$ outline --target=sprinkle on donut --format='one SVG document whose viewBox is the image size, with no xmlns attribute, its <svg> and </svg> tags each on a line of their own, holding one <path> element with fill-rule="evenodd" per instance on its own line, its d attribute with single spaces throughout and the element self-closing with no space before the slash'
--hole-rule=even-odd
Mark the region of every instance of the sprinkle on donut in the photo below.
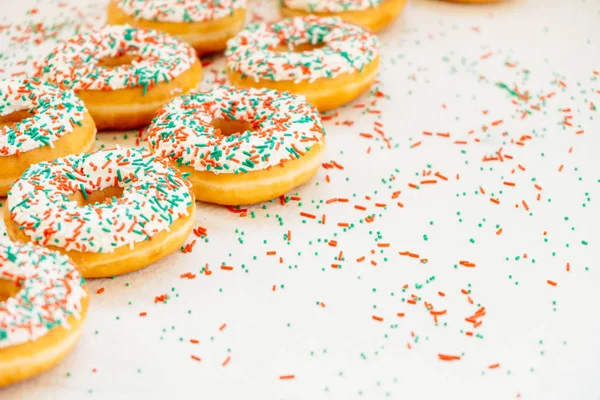
<svg viewBox="0 0 600 400">
<path fill-rule="evenodd" d="M 116 5 L 125 13 L 139 19 L 163 22 L 200 22 L 214 20 L 224 18 L 232 14 L 236 9 L 247 8 L 247 0 L 210 0 L 206 1 L 190 0 L 115 0 Z"/>
<path fill-rule="evenodd" d="M 0 156 L 9 156 L 46 146 L 54 147 L 53 143 L 61 137 L 73 131 L 75 125 L 82 125 L 83 117 L 86 111 L 83 103 L 71 90 L 62 90 L 53 85 L 35 80 L 5 80 L 0 82 L 0 118 L 19 111 L 25 111 L 32 115 L 19 122 L 0 127 Z"/>
<path fill-rule="evenodd" d="M 383 0 L 281 0 L 284 6 L 291 9 L 303 10 L 310 12 L 329 12 L 333 13 L 351 11 L 358 11 L 379 6 Z"/>
<path fill-rule="evenodd" d="M 304 97 L 265 89 L 240 89 L 225 87 L 216 87 L 210 91 L 192 93 L 175 99 L 160 110 L 148 131 L 148 141 L 151 148 L 160 155 L 169 157 L 180 165 L 192 166 L 195 170 L 219 173 L 243 173 L 265 169 L 299 158 L 314 145 L 323 141 L 324 131 L 318 112 L 306 103 Z M 250 130 L 226 136 L 210 124 L 215 119 L 243 121 L 250 123 Z"/>
<path fill-rule="evenodd" d="M 314 16 L 287 18 L 281 21 L 250 25 L 228 42 L 228 47 L 226 53 L 228 69 L 257 81 L 261 79 L 275 81 L 307 81 L 312 82 L 320 78 L 334 78 L 341 74 L 360 71 L 367 65 L 377 59 L 379 43 L 377 37 L 361 27 L 345 22 L 338 18 L 322 18 Z M 279 52 L 275 50 L 280 46 L 284 46 L 292 50 L 296 47 L 304 44 L 323 46 L 310 51 L 296 52 Z"/>
<path fill-rule="evenodd" d="M 37 164 L 29 168 L 13 186 L 8 195 L 10 217 L 32 241 L 44 245 L 52 245 L 68 251 L 73 250 L 84 252 L 110 253 L 119 247 L 145 241 L 163 230 L 167 230 L 178 218 L 189 215 L 187 209 L 193 202 L 189 184 L 175 168 L 171 167 L 166 159 L 160 159 L 146 150 L 118 148 L 89 154 L 71 156 Z M 86 200 L 89 193 L 116 186 L 123 189 L 122 196 L 109 199 L 102 203 L 80 205 L 70 197 L 80 192 Z"/>
<path fill-rule="evenodd" d="M 79 272 L 66 256 L 32 244 L 14 243 L 0 243 L 0 279 L 9 281 L 19 288 L 15 296 L 10 297 L 4 301 L 0 301 L 0 349 L 35 340 L 44 335 L 56 326 L 63 326 L 68 327 L 67 320 L 71 315 L 79 320 L 82 309 L 81 300 L 87 295 L 83 285 L 84 281 Z"/>
<path fill-rule="evenodd" d="M 189 45 L 163 33 L 156 31 L 123 26 L 108 26 L 99 30 L 84 32 L 60 44 L 43 60 L 39 73 L 44 79 L 76 91 L 87 90 L 114 90 L 126 88 L 141 87 L 147 90 L 161 82 L 168 82 L 189 69 L 197 61 L 195 51 Z M 125 56 L 133 57 L 131 63 L 112 67 L 101 65 L 104 59 L 124 57 Z"/>
</svg>

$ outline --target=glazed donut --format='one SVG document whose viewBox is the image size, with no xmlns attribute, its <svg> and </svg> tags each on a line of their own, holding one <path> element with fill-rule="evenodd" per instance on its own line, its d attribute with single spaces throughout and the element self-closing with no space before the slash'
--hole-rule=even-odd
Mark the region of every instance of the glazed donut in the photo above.
<svg viewBox="0 0 600 400">
<path fill-rule="evenodd" d="M 86 278 L 107 277 L 123 274 L 142 268 L 166 256 L 179 248 L 192 230 L 195 210 L 194 197 L 190 185 L 175 168 L 171 167 L 167 159 L 159 159 L 146 150 L 117 148 L 84 155 L 64 157 L 48 163 L 44 162 L 30 167 L 10 189 L 5 207 L 4 220 L 10 239 L 25 242 L 31 241 L 67 255 L 73 260 Z"/>
<path fill-rule="evenodd" d="M 193 49 L 188 45 L 162 33 L 155 31 L 122 26 L 111 26 L 95 31 L 81 33 L 75 37 L 61 43 L 43 60 L 39 73 L 42 78 L 52 83 L 72 89 L 82 99 L 93 118 L 98 129 L 128 129 L 149 124 L 157 110 L 173 98 L 194 89 L 199 85 L 202 75 L 202 68 Z"/>
<path fill-rule="evenodd" d="M 107 19 L 109 24 L 118 25 L 130 25 L 138 27 L 163 31 L 188 43 L 200 54 L 225 50 L 226 42 L 243 28 L 246 16 L 247 0 L 210 0 L 206 1 L 190 0 L 110 0 L 107 11 Z"/>
<path fill-rule="evenodd" d="M 282 15 L 286 17 L 303 16 L 311 14 L 321 17 L 327 17 L 336 16 L 341 18 L 345 21 L 353 23 L 364 27 L 374 32 L 381 31 L 386 27 L 399 15 L 406 5 L 406 0 L 280 0 L 280 8 Z"/>
<path fill-rule="evenodd" d="M 376 78 L 379 64 L 378 39 L 363 28 L 344 22 L 338 18 L 321 18 L 313 16 L 291 18 L 275 22 L 250 25 L 227 43 L 226 57 L 227 73 L 230 81 L 234 86 L 264 88 L 304 95 L 309 103 L 315 105 L 321 111 L 332 109 L 354 100 L 369 88 Z"/>
<path fill-rule="evenodd" d="M 32 164 L 53 159 L 71 154 L 91 151 L 94 147 L 96 131 L 94 122 L 81 101 L 72 91 L 60 89 L 53 85 L 33 80 L 5 80 L 0 82 L 0 196 L 6 196 L 11 184 L 16 181 L 27 168 Z"/>
<path fill-rule="evenodd" d="M 39 374 L 53 367 L 63 359 L 75 344 L 81 334 L 88 307 L 88 292 L 80 273 L 67 257 L 39 246 L 20 243 L 1 243 L 0 248 L 0 387 L 21 381 Z"/>
<path fill-rule="evenodd" d="M 177 98 L 160 110 L 148 132 L 148 143 L 151 150 L 161 156 L 170 157 L 182 172 L 189 174 L 197 200 L 224 205 L 239 205 L 256 203 L 273 199 L 310 180 L 319 168 L 325 147 L 324 129 L 317 111 L 306 103 L 303 97 L 264 89 L 243 89 L 216 87 L 212 91 L 195 93 Z"/>
</svg>

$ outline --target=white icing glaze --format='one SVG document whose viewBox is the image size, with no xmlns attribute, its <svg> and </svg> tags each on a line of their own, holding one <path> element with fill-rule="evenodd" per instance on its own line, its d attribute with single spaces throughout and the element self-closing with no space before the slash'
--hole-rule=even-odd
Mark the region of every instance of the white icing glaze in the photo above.
<svg viewBox="0 0 600 400">
<path fill-rule="evenodd" d="M 243 9 L 247 7 L 247 0 L 116 0 L 116 5 L 125 13 L 138 19 L 140 19 L 163 22 L 200 22 L 214 20 L 224 18 L 230 15 L 237 9 Z"/>
</svg>

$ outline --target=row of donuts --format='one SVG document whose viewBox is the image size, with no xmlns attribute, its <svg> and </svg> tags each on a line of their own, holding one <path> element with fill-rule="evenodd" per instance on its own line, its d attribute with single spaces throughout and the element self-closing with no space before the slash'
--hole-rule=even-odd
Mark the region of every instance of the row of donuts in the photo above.
<svg viewBox="0 0 600 400">
<path fill-rule="evenodd" d="M 160 109 L 147 133 L 150 150 L 117 148 L 83 155 L 93 147 L 96 130 L 89 104 L 104 94 L 111 96 L 102 111 L 119 113 L 118 99 L 136 90 L 149 96 L 158 86 L 156 68 L 164 68 L 175 79 L 199 63 L 191 51 L 188 69 L 169 64 L 162 43 L 183 46 L 165 34 L 129 27 L 111 27 L 91 33 L 85 33 L 60 45 L 43 63 L 40 71 L 51 83 L 34 80 L 0 82 L 0 113 L 2 125 L 2 153 L 12 160 L 5 165 L 12 173 L 3 183 L 10 188 L 3 212 L 8 237 L 15 242 L 0 244 L 0 292 L 6 295 L 0 302 L 0 387 L 38 374 L 58 363 L 75 343 L 87 311 L 87 291 L 83 278 L 115 276 L 142 268 L 179 249 L 193 229 L 196 192 L 199 199 L 224 204 L 247 204 L 274 198 L 309 180 L 318 169 L 324 148 L 324 130 L 317 110 L 301 96 L 265 89 L 218 87 L 208 91 L 187 90 Z M 113 68 L 110 63 L 126 57 L 137 57 L 136 51 L 145 54 L 140 60 L 149 64 L 144 66 L 132 64 Z M 25 170 L 11 187 L 15 175 L 21 173 L 17 165 Z M 92 43 L 101 49 L 89 49 Z M 113 116 L 116 122 L 124 116 Z"/>
</svg>

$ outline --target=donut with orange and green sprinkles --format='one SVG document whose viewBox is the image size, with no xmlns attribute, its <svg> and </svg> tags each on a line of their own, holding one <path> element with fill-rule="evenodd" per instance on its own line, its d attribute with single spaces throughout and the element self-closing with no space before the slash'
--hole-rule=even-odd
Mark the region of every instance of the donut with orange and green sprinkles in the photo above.
<svg viewBox="0 0 600 400">
<path fill-rule="evenodd" d="M 325 147 L 325 133 L 319 114 L 316 109 L 308 104 L 302 96 L 265 89 L 239 89 L 231 87 L 216 87 L 209 91 L 198 92 L 177 98 L 161 109 L 148 130 L 148 145 L 156 155 L 167 157 L 183 172 L 188 174 L 198 200 L 225 205 L 251 204 L 273 199 L 310 180 L 319 168 Z"/>
<path fill-rule="evenodd" d="M 179 94 L 186 93 L 194 89 L 200 84 L 202 76 L 202 68 L 193 48 L 179 40 L 159 31 L 123 26 L 108 26 L 95 30 L 82 32 L 72 38 L 62 42 L 44 59 L 39 68 L 38 75 L 47 81 L 75 91 L 89 110 L 99 129 L 126 129 L 149 124 L 157 109 Z"/>
<path fill-rule="evenodd" d="M 127 273 L 144 267 L 179 249 L 193 228 L 195 209 L 194 195 L 189 183 L 167 160 L 156 156 L 145 150 L 117 148 L 88 154 L 70 156 L 34 165 L 11 187 L 5 207 L 4 219 L 8 235 L 12 240 L 37 243 L 67 255 L 78 265 L 84 277 L 107 277 Z"/>
<path fill-rule="evenodd" d="M 0 387 L 15 383 L 39 374 L 59 363 L 71 349 L 81 334 L 88 307 L 88 293 L 82 277 L 75 265 L 65 256 L 37 245 L 9 242 L 0 244 Z"/>
<path fill-rule="evenodd" d="M 31 164 L 49 160 L 70 154 L 91 151 L 95 142 L 96 128 L 94 122 L 80 99 L 71 90 L 63 90 L 54 85 L 35 80 L 0 80 L 0 196 L 6 196 L 11 184 L 16 181 Z"/>
<path fill-rule="evenodd" d="M 232 37 L 244 27 L 247 8 L 247 0 L 179 0 L 175 2 L 171 0 L 112 0 L 109 4 L 107 10 L 107 19 L 109 24 L 118 25 L 129 25 L 162 31 L 178 38 L 190 44 L 200 54 L 218 51 L 225 49 L 227 40 Z"/>
<path fill-rule="evenodd" d="M 407 0 L 280 0 L 281 14 L 286 17 L 303 16 L 311 14 L 323 17 L 337 16 L 348 22 L 354 23 L 364 27 L 374 32 L 378 32 L 388 26 L 402 11 L 406 4 Z"/>
<path fill-rule="evenodd" d="M 379 65 L 379 41 L 377 37 L 362 27 L 343 21 L 339 18 L 324 18 L 312 16 L 290 18 L 275 22 L 270 22 L 250 25 L 228 42 L 226 54 L 226 64 L 229 80 L 234 86 L 243 87 L 265 88 L 304 95 L 306 99 L 321 111 L 332 109 L 352 101 L 366 91 L 376 79 Z"/>
</svg>

